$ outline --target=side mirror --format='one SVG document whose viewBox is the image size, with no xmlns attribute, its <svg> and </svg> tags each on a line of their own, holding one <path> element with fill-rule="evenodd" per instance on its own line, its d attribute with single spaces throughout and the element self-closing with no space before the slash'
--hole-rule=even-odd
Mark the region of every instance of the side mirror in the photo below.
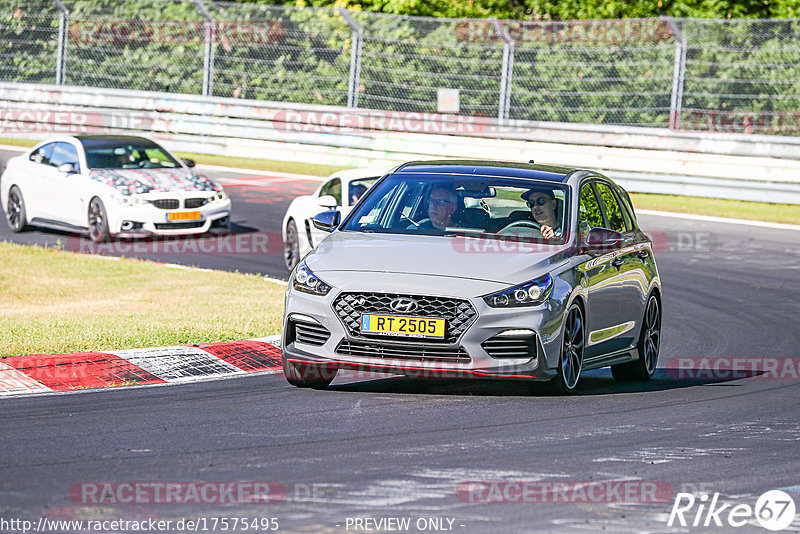
<svg viewBox="0 0 800 534">
<path fill-rule="evenodd" d="M 326 208 L 335 208 L 338 204 L 335 198 L 331 195 L 324 195 L 319 197 L 318 202 L 319 206 Z"/>
<path fill-rule="evenodd" d="M 76 174 L 78 173 L 76 164 L 67 162 L 68 163 L 63 163 L 57 167 L 58 171 L 64 174 Z"/>
<path fill-rule="evenodd" d="M 196 164 L 194 160 L 189 158 L 180 158 L 183 163 L 183 164 L 190 168 L 194 168 Z"/>
<path fill-rule="evenodd" d="M 341 221 L 341 213 L 335 210 L 320 213 L 314 217 L 313 222 L 315 228 L 327 232 L 333 232 L 339 225 Z"/>
<path fill-rule="evenodd" d="M 622 243 L 622 234 L 616 231 L 604 228 L 596 227 L 590 230 L 588 237 L 582 248 L 584 252 L 597 253 L 606 253 L 620 248 Z"/>
</svg>

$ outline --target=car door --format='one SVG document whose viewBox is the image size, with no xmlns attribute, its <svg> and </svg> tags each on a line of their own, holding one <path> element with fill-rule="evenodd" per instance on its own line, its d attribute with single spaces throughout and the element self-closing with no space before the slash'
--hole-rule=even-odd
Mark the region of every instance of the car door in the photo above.
<svg viewBox="0 0 800 534">
<path fill-rule="evenodd" d="M 618 288 L 619 302 L 619 322 L 617 328 L 608 337 L 608 350 L 622 350 L 635 343 L 636 326 L 643 316 L 647 287 L 644 270 L 644 265 L 637 246 L 635 229 L 627 213 L 623 208 L 617 195 L 611 184 L 603 181 L 596 181 L 595 186 L 600 201 L 606 227 L 622 234 L 622 245 L 612 262 L 617 271 L 614 277 L 618 282 L 614 285 Z"/>
<path fill-rule="evenodd" d="M 31 152 L 25 164 L 17 185 L 20 189 L 26 205 L 28 219 L 45 218 L 44 204 L 50 196 L 46 188 L 46 177 L 49 172 L 49 164 L 55 143 L 48 143 Z"/>
<path fill-rule="evenodd" d="M 308 235 L 309 241 L 312 247 L 316 247 L 329 233 L 317 229 L 313 224 L 313 217 L 322 212 L 331 209 L 330 207 L 321 205 L 319 202 L 322 197 L 328 196 L 333 197 L 336 203 L 335 209 L 341 209 L 342 205 L 342 183 L 340 178 L 333 178 L 324 184 L 316 197 L 311 200 L 317 203 L 313 211 L 305 222 L 305 229 Z"/>
<path fill-rule="evenodd" d="M 57 168 L 66 163 L 74 164 L 76 170 L 80 171 L 78 153 L 75 146 L 67 142 L 55 142 L 48 163 L 41 170 L 41 184 L 43 189 L 41 193 L 41 201 L 42 217 L 54 221 L 60 222 L 79 227 L 87 227 L 84 193 L 84 181 L 81 175 L 76 173 L 64 173 Z"/>
<path fill-rule="evenodd" d="M 618 268 L 614 263 L 616 251 L 605 250 L 589 254 L 589 258 L 580 267 L 586 276 L 587 292 L 586 329 L 588 333 L 584 357 L 589 361 L 613 350 L 615 344 L 614 333 L 620 323 L 621 314 L 619 309 L 620 303 Z M 604 213 L 594 187 L 594 180 L 589 180 L 582 183 L 580 191 L 578 220 L 579 238 L 582 243 L 586 242 L 590 230 L 595 227 L 604 228 L 606 223 Z"/>
</svg>

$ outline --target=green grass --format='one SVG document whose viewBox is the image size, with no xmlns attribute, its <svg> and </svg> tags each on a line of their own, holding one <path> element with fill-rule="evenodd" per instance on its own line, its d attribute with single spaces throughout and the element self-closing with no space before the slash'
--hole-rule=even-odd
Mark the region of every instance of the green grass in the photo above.
<svg viewBox="0 0 800 534">
<path fill-rule="evenodd" d="M 643 194 L 630 194 L 631 198 L 636 209 L 645 209 L 744 219 L 793 224 L 800 224 L 800 206 L 787 204 L 775 204 L 718 199 L 665 195 Z"/>
<path fill-rule="evenodd" d="M 37 144 L 41 140 L 25 139 L 20 139 L 12 138 L 0 137 L 0 144 L 17 146 L 28 147 L 32 147 Z"/>
<path fill-rule="evenodd" d="M 192 158 L 197 164 L 203 164 L 223 166 L 245 168 L 288 173 L 321 176 L 327 176 L 337 171 L 346 169 L 351 167 L 304 163 L 302 162 L 292 162 L 247 158 L 229 157 L 212 155 L 188 153 L 176 153 L 181 157 Z"/>
<path fill-rule="evenodd" d="M 0 357 L 19 355 L 110 350 L 240 340 L 280 333 L 284 287 L 257 276 L 215 271 L 206 272 L 181 270 L 153 263 L 127 259 L 113 261 L 87 255 L 39 247 L 0 242 Z"/>
</svg>

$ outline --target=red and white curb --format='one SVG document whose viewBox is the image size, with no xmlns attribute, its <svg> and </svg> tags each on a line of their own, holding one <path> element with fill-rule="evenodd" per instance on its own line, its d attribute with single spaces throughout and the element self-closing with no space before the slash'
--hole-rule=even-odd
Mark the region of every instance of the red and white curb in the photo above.
<svg viewBox="0 0 800 534">
<path fill-rule="evenodd" d="M 207 343 L 188 346 L 47 355 L 17 356 L 0 359 L 0 397 L 7 396 L 70 391 L 98 388 L 117 387 L 189 382 L 231 377 L 253 373 L 273 373 L 281 371 L 281 355 L 278 336 L 233 342 Z"/>
</svg>

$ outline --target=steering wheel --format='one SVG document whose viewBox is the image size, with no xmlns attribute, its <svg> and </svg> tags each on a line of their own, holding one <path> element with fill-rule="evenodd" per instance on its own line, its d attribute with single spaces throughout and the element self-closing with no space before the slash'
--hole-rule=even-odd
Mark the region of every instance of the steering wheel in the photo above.
<svg viewBox="0 0 800 534">
<path fill-rule="evenodd" d="M 524 220 L 520 220 L 509 224 L 498 232 L 498 234 L 504 234 L 507 230 L 515 228 L 530 228 L 536 230 L 540 230 L 541 226 L 539 223 L 532 221 Z"/>
<path fill-rule="evenodd" d="M 420 227 L 422 223 L 423 223 L 428 220 L 427 218 L 420 221 L 421 222 L 416 222 L 407 216 L 401 214 L 399 218 L 404 219 L 411 223 L 416 227 Z"/>
</svg>

